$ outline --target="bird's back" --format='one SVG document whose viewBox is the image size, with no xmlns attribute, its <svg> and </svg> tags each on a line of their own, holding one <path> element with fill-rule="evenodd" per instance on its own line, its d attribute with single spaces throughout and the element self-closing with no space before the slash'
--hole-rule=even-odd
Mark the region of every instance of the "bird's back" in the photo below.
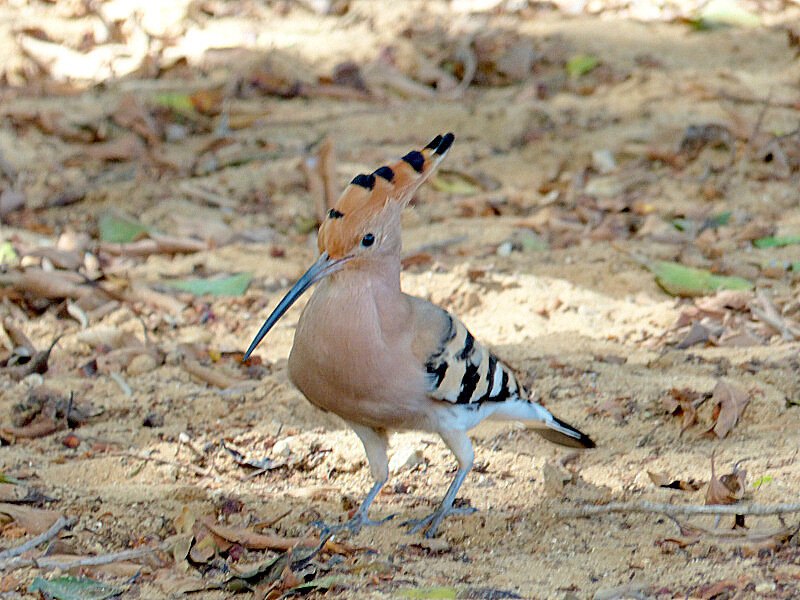
<svg viewBox="0 0 800 600">
<path fill-rule="evenodd" d="M 532 422 L 537 433 L 554 443 L 577 447 L 593 447 L 593 442 L 581 432 L 557 418 L 534 400 L 527 390 L 519 383 L 513 370 L 477 340 L 460 320 L 443 309 L 419 298 L 410 297 L 414 319 L 411 326 L 418 332 L 414 350 L 418 360 L 425 366 L 428 388 L 430 428 L 437 431 L 468 430 L 487 418 L 511 419 Z"/>
</svg>

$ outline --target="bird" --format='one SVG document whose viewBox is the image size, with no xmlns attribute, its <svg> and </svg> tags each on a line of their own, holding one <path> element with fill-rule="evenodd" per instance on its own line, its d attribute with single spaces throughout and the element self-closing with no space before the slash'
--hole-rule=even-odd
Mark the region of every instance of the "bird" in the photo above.
<svg viewBox="0 0 800 600">
<path fill-rule="evenodd" d="M 319 257 L 289 290 L 260 328 L 244 356 L 246 361 L 270 329 L 305 291 L 317 284 L 298 321 L 288 361 L 289 379 L 314 406 L 340 416 L 362 441 L 374 484 L 350 519 L 334 528 L 356 534 L 365 526 L 377 526 L 395 515 L 376 521 L 368 518 L 368 509 L 388 479 L 388 437 L 391 432 L 413 430 L 437 433 L 454 455 L 459 467 L 440 504 L 428 517 L 404 522 L 410 533 L 423 532 L 427 538 L 436 536 L 441 523 L 449 515 L 473 512 L 474 508 L 453 506 L 455 498 L 474 462 L 474 452 L 467 431 L 486 419 L 525 421 L 546 440 L 569 447 L 594 448 L 592 438 L 550 413 L 521 384 L 511 368 L 474 338 L 462 321 L 439 306 L 401 291 L 401 214 L 420 185 L 428 179 L 448 153 L 454 141 L 453 133 L 438 135 L 422 149 L 410 151 L 398 161 L 352 179 L 321 224 L 318 233 Z"/>
</svg>

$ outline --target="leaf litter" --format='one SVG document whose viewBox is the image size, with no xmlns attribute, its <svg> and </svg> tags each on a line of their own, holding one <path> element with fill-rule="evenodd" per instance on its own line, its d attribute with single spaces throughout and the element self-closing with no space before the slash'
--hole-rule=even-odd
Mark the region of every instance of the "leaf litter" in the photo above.
<svg viewBox="0 0 800 600">
<path fill-rule="evenodd" d="M 347 549 L 329 547 L 313 571 L 299 558 L 246 547 L 256 523 L 281 523 L 274 535 L 299 538 L 311 520 L 336 518 L 366 473 L 331 421 L 316 448 L 278 468 L 267 460 L 270 438 L 260 432 L 274 420 L 308 432 L 321 423 L 285 381 L 288 330 L 277 329 L 260 365 L 238 366 L 242 341 L 312 252 L 314 226 L 352 174 L 408 150 L 430 127 L 457 130 L 454 162 L 415 197 L 404 231 L 414 237 L 403 283 L 420 295 L 439 296 L 439 287 L 483 286 L 459 315 L 518 364 L 559 414 L 586 416 L 584 427 L 603 441 L 597 452 L 580 460 L 581 474 L 553 502 L 602 497 L 626 486 L 623 463 L 640 451 L 666 463 L 650 471 L 664 488 L 635 493 L 693 493 L 703 438 L 665 443 L 645 400 L 675 387 L 668 409 L 689 429 L 699 420 L 720 443 L 741 445 L 762 474 L 792 486 L 797 475 L 790 457 L 797 367 L 792 356 L 798 336 L 796 210 L 779 199 L 800 168 L 791 118 L 797 106 L 770 68 L 758 69 L 759 85 L 777 90 L 767 98 L 749 96 L 741 82 L 705 63 L 704 57 L 749 54 L 752 44 L 735 38 L 749 18 L 735 22 L 728 41 L 703 32 L 690 71 L 674 71 L 678 55 L 631 57 L 580 29 L 584 18 L 600 29 L 605 18 L 640 17 L 641 6 L 604 6 L 604 15 L 563 20 L 566 8 L 522 3 L 448 3 L 446 18 L 423 6 L 410 22 L 387 4 L 316 3 L 324 18 L 300 3 L 201 3 L 196 7 L 127 18 L 107 10 L 26 4 L 42 21 L 9 43 L 4 130 L 16 149 L 0 148 L 1 288 L 5 329 L 0 354 L 6 427 L 36 427 L 7 439 L 5 472 L 40 478 L 35 487 L 103 528 L 74 535 L 75 554 L 170 538 L 173 518 L 188 494 L 168 487 L 199 489 L 191 504 L 208 505 L 204 490 L 233 481 L 264 508 L 250 522 L 233 513 L 210 523 L 231 529 L 229 541 L 196 520 L 167 556 L 129 563 L 143 570 L 132 586 L 160 585 L 177 594 L 203 587 L 226 568 L 251 562 L 255 576 L 230 583 L 270 598 L 336 585 L 345 597 L 396 591 L 395 568 L 363 576 L 335 562 Z M 468 519 L 448 521 L 448 555 L 402 566 L 418 589 L 466 590 L 437 579 L 430 566 L 459 555 L 446 571 L 454 580 L 479 563 L 508 579 L 522 595 L 546 595 L 562 583 L 578 595 L 592 594 L 598 573 L 608 574 L 604 589 L 627 583 L 629 560 L 610 551 L 601 557 L 581 553 L 594 544 L 581 526 L 556 543 L 568 557 L 556 580 L 536 583 L 512 561 L 523 554 L 535 570 L 554 545 L 538 548 L 541 532 L 555 531 L 535 476 L 512 462 L 531 450 L 513 433 L 479 433 L 474 446 L 492 466 L 464 490 L 479 506 L 495 506 L 480 527 Z M 685 563 L 672 555 L 652 560 L 648 574 L 676 595 L 723 593 L 746 585 L 703 554 L 691 558 L 710 583 L 702 589 L 675 577 Z M 42 381 L 102 408 L 67 433 L 69 414 L 44 407 L 26 423 L 12 423 L 12 408 Z M 325 55 L 310 56 L 307 32 L 287 51 L 269 41 L 272 22 L 291 33 L 300 21 L 341 26 L 346 48 L 326 38 Z M 652 7 L 647 38 L 683 34 L 691 20 L 723 21 L 690 3 Z M 424 490 L 447 482 L 442 472 L 412 473 L 381 499 L 404 513 Z M 161 458 L 182 447 L 181 434 L 202 450 L 186 470 L 179 459 L 133 462 L 113 448 L 159 448 Z M 227 22 L 258 28 L 272 50 L 230 46 L 216 28 Z M 531 350 L 569 356 L 576 369 L 558 371 L 558 389 Z M 51 25 L 66 15 L 74 27 L 96 18 L 110 26 L 77 39 Z M 508 516 L 510 496 L 538 515 L 535 536 Z M 392 527 L 374 533 L 379 556 L 392 556 L 405 541 Z M 254 273 L 248 284 L 217 297 L 207 286 L 234 274 Z M 771 48 L 751 60 L 782 56 L 785 31 L 757 38 Z M 220 437 L 237 440 L 244 463 L 212 451 Z M 755 399 L 746 409 L 739 393 L 705 392 L 721 377 Z M 672 306 L 641 265 L 654 265 L 665 288 L 680 295 Z M 462 263 L 491 276 L 468 282 L 453 266 Z M 716 116 L 703 122 L 685 105 L 712 107 Z M 780 554 L 784 537 L 764 535 L 764 548 Z M 165 416 L 155 430 L 139 429 L 150 413 Z M 780 485 L 758 487 L 758 493 L 780 502 Z M 671 367 L 649 361 L 652 350 L 667 351 Z M 93 472 L 108 472 L 116 505 Z M 512 321 L 531 303 L 538 308 L 524 324 Z M 260 477 L 242 481 L 236 473 L 247 463 Z M 163 521 L 149 521 L 138 502 L 153 506 Z M 626 522 L 648 544 L 652 531 Z M 616 354 L 628 360 L 598 363 L 593 357 Z M 63 333 L 43 363 L 39 353 Z M 164 281 L 188 283 L 187 291 L 171 289 Z M 89 518 L 96 504 L 111 517 Z M 379 44 L 369 45 L 379 24 L 384 30 Z M 614 27 L 636 27 L 635 21 L 613 20 Z M 327 489 L 323 496 L 291 492 Z M 551 289 L 543 295 L 528 277 Z M 624 257 L 643 257 L 632 269 Z"/>
</svg>

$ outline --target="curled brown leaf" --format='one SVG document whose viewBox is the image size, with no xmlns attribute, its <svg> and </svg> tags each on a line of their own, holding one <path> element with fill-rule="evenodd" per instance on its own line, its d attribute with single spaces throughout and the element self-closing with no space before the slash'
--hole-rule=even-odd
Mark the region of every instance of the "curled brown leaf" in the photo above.
<svg viewBox="0 0 800 600">
<path fill-rule="evenodd" d="M 727 505 L 736 503 L 743 498 L 745 489 L 746 471 L 739 469 L 739 463 L 735 464 L 732 472 L 721 476 L 718 479 L 715 472 L 714 455 L 712 453 L 711 462 L 712 473 L 711 477 L 705 498 L 705 505 Z"/>
<path fill-rule="evenodd" d="M 741 388 L 729 382 L 719 381 L 712 392 L 712 398 L 717 404 L 714 413 L 715 425 L 706 432 L 709 436 L 713 432 L 720 439 L 726 437 L 736 424 L 741 417 L 750 399 L 747 393 Z"/>
</svg>

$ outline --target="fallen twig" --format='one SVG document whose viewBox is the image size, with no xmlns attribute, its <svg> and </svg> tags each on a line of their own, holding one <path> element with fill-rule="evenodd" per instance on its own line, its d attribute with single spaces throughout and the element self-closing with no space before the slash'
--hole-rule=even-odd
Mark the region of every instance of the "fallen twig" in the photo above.
<svg viewBox="0 0 800 600">
<path fill-rule="evenodd" d="M 307 184 L 313 207 L 315 217 L 319 223 L 325 220 L 327 209 L 327 204 L 325 186 L 324 180 L 320 172 L 318 156 L 310 156 L 300 159 L 300 166 L 307 180 Z"/>
<path fill-rule="evenodd" d="M 238 204 L 236 200 L 212 190 L 207 189 L 188 181 L 183 181 L 178 186 L 179 190 L 189 196 L 201 199 L 210 204 L 223 208 L 235 209 Z"/>
<path fill-rule="evenodd" d="M 79 567 L 104 565 L 110 563 L 136 559 L 158 551 L 166 550 L 168 546 L 164 544 L 160 546 L 149 548 L 139 548 L 108 554 L 87 557 L 71 561 L 62 561 L 45 558 L 37 558 L 18 557 L 0 564 L 0 571 L 32 566 L 39 568 L 68 570 Z"/>
<path fill-rule="evenodd" d="M 334 141 L 332 137 L 327 136 L 320 145 L 318 152 L 319 164 L 319 171 L 324 183 L 325 197 L 326 204 L 325 209 L 326 214 L 328 208 L 332 208 L 335 204 L 339 195 L 335 169 L 336 158 Z"/>
<path fill-rule="evenodd" d="M 640 502 L 614 502 L 598 505 L 586 505 L 571 509 L 567 509 L 557 512 L 558 517 L 586 517 L 599 514 L 622 513 L 658 513 L 670 516 L 679 515 L 745 515 L 756 516 L 777 515 L 800 512 L 800 503 L 769 505 L 683 505 L 663 504 L 644 501 Z"/>
<path fill-rule="evenodd" d="M 232 376 L 219 370 L 206 367 L 195 361 L 190 359 L 186 359 L 181 363 L 185 371 L 204 382 L 222 389 L 233 387 L 239 384 L 246 383 L 246 380 L 239 379 Z"/>
<path fill-rule="evenodd" d="M 136 302 L 141 302 L 161 311 L 173 316 L 178 316 L 187 307 L 184 303 L 169 295 L 157 292 L 144 285 L 136 284 L 131 284 L 125 292 L 118 299 L 129 303 Z"/>
<path fill-rule="evenodd" d="M 477 71 L 478 62 L 476 54 L 471 46 L 472 40 L 468 39 L 462 42 L 457 50 L 455 55 L 456 59 L 461 60 L 464 66 L 464 74 L 457 87 L 442 94 L 443 97 L 453 100 L 462 97 L 465 92 L 472 82 Z"/>
<path fill-rule="evenodd" d="M 62 515 L 48 530 L 19 546 L 5 550 L 0 553 L 0 560 L 4 560 L 16 557 L 34 548 L 40 544 L 53 538 L 63 529 L 74 525 L 78 520 L 74 518 L 68 519 Z M 0 561 L 0 570 L 3 570 L 3 563 Z"/>
<path fill-rule="evenodd" d="M 763 310 L 754 306 L 750 306 L 751 313 L 761 320 L 765 322 L 780 333 L 783 341 L 790 341 L 800 338 L 800 330 L 793 327 L 785 321 L 769 298 L 761 289 L 756 294 L 758 300 L 761 304 Z"/>
<path fill-rule="evenodd" d="M 194 238 L 160 235 L 151 233 L 149 238 L 126 243 L 120 243 L 100 242 L 100 249 L 115 256 L 138 257 L 147 256 L 155 254 L 190 254 L 209 249 L 209 243 Z"/>
<path fill-rule="evenodd" d="M 728 93 L 723 91 L 716 95 L 720 100 L 726 100 L 734 103 L 749 104 L 760 104 L 769 108 L 777 108 L 793 110 L 797 109 L 797 102 L 789 102 L 775 101 L 771 100 L 771 95 L 766 100 L 762 98 L 749 97 Z"/>
</svg>

